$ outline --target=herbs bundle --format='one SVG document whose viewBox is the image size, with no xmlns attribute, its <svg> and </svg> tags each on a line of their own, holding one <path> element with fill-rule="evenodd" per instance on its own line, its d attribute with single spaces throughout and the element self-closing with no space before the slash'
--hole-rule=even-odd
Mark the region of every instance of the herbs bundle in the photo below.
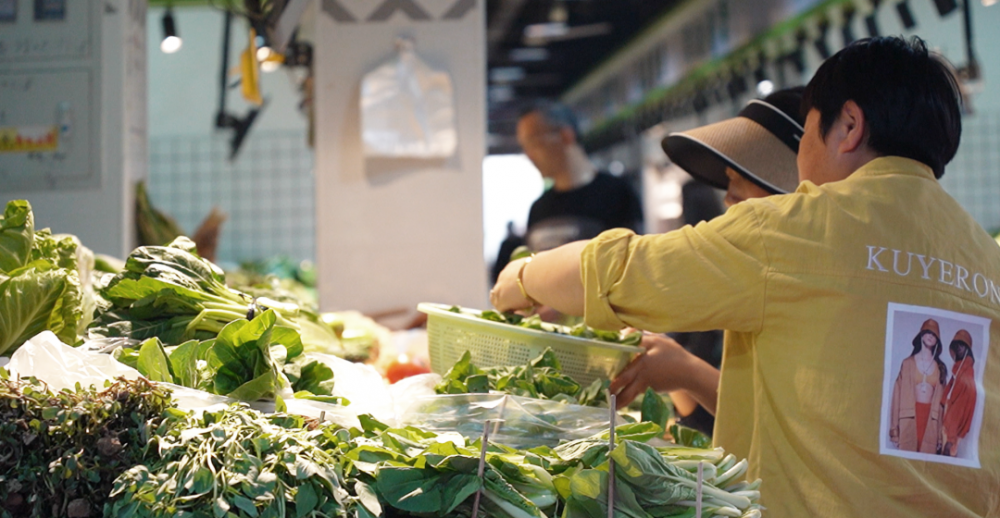
<svg viewBox="0 0 1000 518">
<path fill-rule="evenodd" d="M 43 384 L 33 379 L 0 380 L 0 513 L 5 518 L 22 516 L 83 518 L 98 515 L 116 477 L 131 467 L 142 462 L 147 439 L 167 420 L 162 416 L 171 407 L 168 391 L 144 380 L 118 381 L 103 389 L 87 388 L 53 393 Z"/>
<path fill-rule="evenodd" d="M 205 412 L 202 417 L 189 417 L 151 440 L 148 447 L 150 463 L 132 467 L 115 482 L 110 501 L 104 508 L 106 517 L 264 517 L 343 516 L 359 500 L 347 492 L 338 442 L 350 436 L 346 429 L 338 433 L 333 427 L 307 428 L 303 418 L 280 415 L 266 416 L 242 406 L 234 406 L 219 412 Z"/>
<path fill-rule="evenodd" d="M 55 236 L 47 229 L 36 231 L 30 204 L 24 200 L 16 200 L 8 203 L 0 220 L 0 355 L 9 355 L 27 340 L 44 330 L 50 330 L 66 343 L 77 343 L 79 334 L 89 322 L 95 309 L 95 303 L 89 287 L 89 273 L 94 258 L 73 236 Z"/>
</svg>

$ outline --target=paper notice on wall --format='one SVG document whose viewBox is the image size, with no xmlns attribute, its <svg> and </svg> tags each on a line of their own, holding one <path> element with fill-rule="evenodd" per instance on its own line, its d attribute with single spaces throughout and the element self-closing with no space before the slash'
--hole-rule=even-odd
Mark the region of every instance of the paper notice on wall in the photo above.
<svg viewBox="0 0 1000 518">
<path fill-rule="evenodd" d="M 18 126 L 16 127 L 0 127 L 0 153 L 21 153 L 51 151 L 57 151 L 59 142 L 59 131 L 58 126 Z"/>
</svg>

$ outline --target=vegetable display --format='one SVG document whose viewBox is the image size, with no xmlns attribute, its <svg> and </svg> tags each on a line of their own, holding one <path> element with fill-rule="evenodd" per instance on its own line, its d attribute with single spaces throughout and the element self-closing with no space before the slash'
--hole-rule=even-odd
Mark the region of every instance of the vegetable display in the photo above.
<svg viewBox="0 0 1000 518">
<path fill-rule="evenodd" d="M 53 393 L 42 383 L 29 379 L 0 381 L 0 515 L 5 518 L 32 516 L 81 518 L 98 515 L 118 476 L 131 467 L 143 461 L 145 445 L 153 432 L 165 421 L 164 413 L 170 411 L 169 391 L 144 380 L 118 381 L 103 389 L 88 388 Z"/>
<path fill-rule="evenodd" d="M 434 390 L 439 394 L 487 393 L 493 390 L 518 396 L 552 400 L 585 406 L 608 407 L 608 388 L 611 383 L 607 380 L 595 380 L 589 387 L 583 387 L 568 376 L 562 373 L 561 364 L 551 349 L 546 349 L 542 354 L 525 365 L 510 367 L 496 367 L 484 370 L 472 365 L 471 355 L 467 350 L 458 362 L 449 369 Z"/>
<path fill-rule="evenodd" d="M 89 271 L 93 265 L 93 255 L 79 244 L 75 236 L 53 236 L 48 229 L 35 231 L 34 218 L 30 204 L 22 199 L 8 202 L 0 221 L 0 355 L 10 355 L 27 340 L 44 330 L 50 330 L 66 343 L 76 344 L 79 335 L 88 324 L 95 308 L 95 302 L 89 286 Z"/>
<path fill-rule="evenodd" d="M 193 242 L 180 236 L 167 247 L 153 246 L 139 247 L 127 258 L 125 270 L 115 276 L 100 292 L 111 304 L 110 309 L 99 316 L 89 331 L 93 337 L 126 337 L 139 340 L 157 337 L 166 345 L 177 345 L 193 339 L 204 340 L 215 338 L 228 323 L 241 319 L 249 319 L 269 309 L 274 310 L 278 325 L 300 331 L 309 329 L 303 338 L 324 348 L 334 348 L 340 343 L 332 329 L 321 322 L 316 314 L 302 309 L 296 304 L 254 297 L 226 287 L 224 273 L 216 265 L 196 255 Z"/>
<path fill-rule="evenodd" d="M 702 493 L 707 516 L 759 517 L 759 483 L 740 482 L 747 465 L 722 451 L 675 446 L 656 448 L 646 442 L 663 432 L 653 423 L 620 426 L 615 448 L 609 453 L 607 433 L 555 447 L 523 451 L 492 444 L 487 447 L 483 477 L 477 476 L 481 443 L 450 434 L 439 435 L 414 428 L 393 428 L 363 415 L 361 429 L 341 429 L 334 425 L 311 423 L 299 417 L 279 415 L 265 416 L 243 407 L 236 407 L 190 419 L 153 438 L 148 447 L 152 461 L 129 469 L 115 483 L 106 517 L 233 516 L 469 517 L 475 492 L 483 490 L 481 516 L 508 518 L 578 518 L 606 516 L 608 458 L 616 460 L 616 516 L 691 517 L 698 487 L 696 471 L 700 462 L 703 469 Z"/>
<path fill-rule="evenodd" d="M 303 355 L 303 346 L 297 332 L 290 328 L 276 326 L 276 313 L 271 309 L 251 321 L 244 319 L 235 320 L 224 327 L 215 339 L 201 341 L 191 340 L 175 347 L 166 348 L 156 337 L 143 341 L 137 349 L 118 349 L 114 354 L 119 360 L 137 369 L 141 374 L 154 381 L 167 382 L 251 402 L 262 399 L 275 399 L 283 388 L 290 387 L 298 397 L 331 396 L 334 372 L 319 361 L 310 359 Z"/>
</svg>

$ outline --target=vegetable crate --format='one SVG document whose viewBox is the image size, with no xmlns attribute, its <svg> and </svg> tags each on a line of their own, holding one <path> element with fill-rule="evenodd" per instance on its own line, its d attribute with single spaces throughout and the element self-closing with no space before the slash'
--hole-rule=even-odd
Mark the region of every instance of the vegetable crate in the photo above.
<svg viewBox="0 0 1000 518">
<path fill-rule="evenodd" d="M 470 351 L 472 363 L 483 368 L 524 365 L 544 352 L 546 348 L 551 348 L 563 366 L 563 372 L 585 387 L 597 379 L 609 379 L 625 367 L 634 355 L 642 351 L 639 347 L 617 344 L 570 336 L 566 327 L 547 323 L 548 332 L 480 319 L 479 311 L 464 309 L 459 313 L 449 311 L 449 306 L 421 302 L 417 310 L 428 315 L 427 331 L 431 367 L 434 372 L 443 374 L 460 359 L 466 350 Z"/>
</svg>

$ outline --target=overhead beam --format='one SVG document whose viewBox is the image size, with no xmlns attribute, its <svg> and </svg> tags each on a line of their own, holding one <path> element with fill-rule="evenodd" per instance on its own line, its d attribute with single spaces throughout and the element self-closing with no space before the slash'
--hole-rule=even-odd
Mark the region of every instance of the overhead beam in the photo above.
<svg viewBox="0 0 1000 518">
<path fill-rule="evenodd" d="M 500 0 L 500 4 L 496 11 L 496 15 L 492 17 L 487 28 L 487 56 L 493 55 L 497 52 L 505 37 L 521 12 L 528 0 Z"/>
</svg>

